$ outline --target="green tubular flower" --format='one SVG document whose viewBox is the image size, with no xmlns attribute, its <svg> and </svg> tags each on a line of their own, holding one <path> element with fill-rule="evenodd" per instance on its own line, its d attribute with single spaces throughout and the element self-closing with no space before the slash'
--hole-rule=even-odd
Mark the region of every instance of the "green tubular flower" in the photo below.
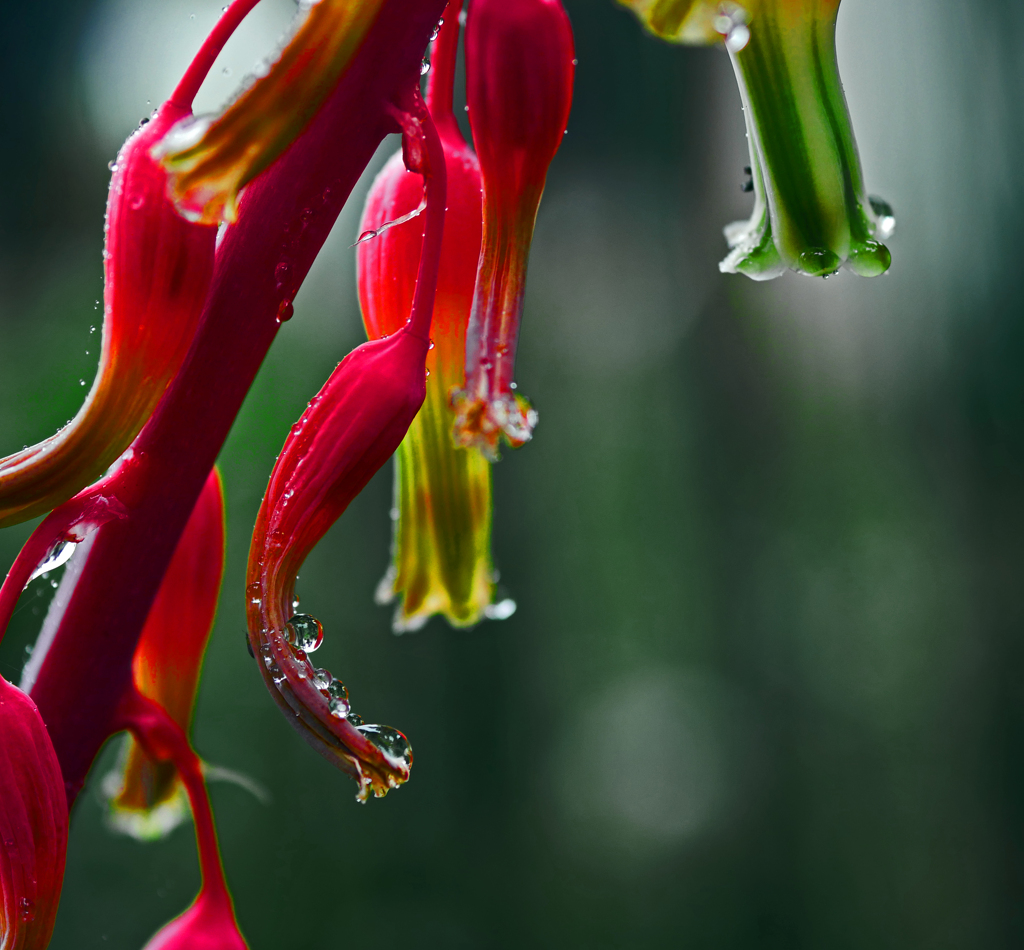
<svg viewBox="0 0 1024 950">
<path fill-rule="evenodd" d="M 686 0 L 620 0 L 634 9 L 653 32 L 675 42 L 702 42 L 710 39 L 709 26 L 723 40 L 732 60 L 742 96 L 750 146 L 752 189 L 756 200 L 750 220 L 729 225 L 724 231 L 732 252 L 719 265 L 723 272 L 744 274 L 758 280 L 774 278 L 788 268 L 809 276 L 831 276 L 843 265 L 861 276 L 877 276 L 887 271 L 892 257 L 882 242 L 890 236 L 896 222 L 886 202 L 866 195 L 857 148 L 836 62 L 835 27 L 840 0 L 748 0 L 746 4 L 722 3 L 715 6 Z"/>
</svg>

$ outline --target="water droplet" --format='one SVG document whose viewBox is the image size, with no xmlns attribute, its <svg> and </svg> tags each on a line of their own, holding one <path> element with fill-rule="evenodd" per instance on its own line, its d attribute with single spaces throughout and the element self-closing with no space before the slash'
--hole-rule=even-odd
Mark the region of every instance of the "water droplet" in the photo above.
<svg viewBox="0 0 1024 950">
<path fill-rule="evenodd" d="M 357 726 L 358 731 L 362 734 L 390 759 L 400 763 L 407 769 L 412 763 L 412 751 L 411 746 L 405 736 L 397 730 L 385 725 L 370 724 Z"/>
<path fill-rule="evenodd" d="M 487 606 L 484 611 L 485 616 L 489 619 L 496 620 L 503 620 L 507 619 L 513 615 L 517 608 L 516 602 L 510 598 L 506 598 L 498 602 Z"/>
<path fill-rule="evenodd" d="M 275 269 L 275 277 L 279 289 L 284 285 L 288 278 L 291 270 L 290 264 L 286 261 L 283 261 L 278 263 Z"/>
<path fill-rule="evenodd" d="M 225 66 L 222 70 L 222 74 L 225 76 L 229 76 L 233 73 L 229 66 Z"/>
<path fill-rule="evenodd" d="M 33 901 L 26 897 L 22 897 L 19 906 L 19 915 L 22 922 L 27 923 L 33 921 L 35 916 L 34 905 Z"/>
<path fill-rule="evenodd" d="M 53 579 L 50 582 L 50 584 L 51 588 L 55 589 L 59 586 L 57 580 Z"/>
<path fill-rule="evenodd" d="M 512 390 L 516 390 L 518 388 L 517 383 L 513 382 L 511 384 L 510 382 L 510 387 Z"/>
<path fill-rule="evenodd" d="M 298 649 L 308 653 L 314 652 L 321 646 L 323 639 L 323 627 L 316 618 L 305 614 L 296 614 L 290 618 L 286 625 L 286 636 L 289 642 Z"/>
<path fill-rule="evenodd" d="M 392 521 L 398 521 L 400 517 L 400 511 L 398 507 L 394 507 L 390 509 L 389 516 Z"/>
<path fill-rule="evenodd" d="M 29 582 L 65 564 L 70 559 L 78 543 L 71 541 L 61 541 L 54 545 L 44 561 L 39 564 L 30 577 Z"/>
<path fill-rule="evenodd" d="M 329 700 L 329 710 L 331 715 L 340 719 L 345 719 L 349 716 L 350 710 L 350 703 L 346 700 L 333 698 Z"/>
<path fill-rule="evenodd" d="M 425 75 L 429 72 L 430 68 L 430 64 L 425 60 L 421 62 L 420 71 L 420 76 Z"/>
<path fill-rule="evenodd" d="M 313 671 L 312 683 L 317 689 L 326 691 L 333 680 L 333 677 L 329 671 L 323 668 L 318 668 Z"/>
<path fill-rule="evenodd" d="M 847 264 L 849 269 L 860 276 L 867 277 L 873 277 L 878 276 L 886 272 L 891 264 L 891 254 L 884 244 L 872 240 L 868 240 L 852 249 Z"/>
<path fill-rule="evenodd" d="M 578 64 L 578 59 L 574 58 L 571 62 L 573 66 L 577 66 Z"/>
<path fill-rule="evenodd" d="M 425 378 L 429 378 L 431 373 L 429 369 L 426 369 L 425 372 Z"/>
<path fill-rule="evenodd" d="M 267 669 L 273 671 L 276 667 L 273 657 L 269 655 L 264 655 L 264 662 Z"/>
<path fill-rule="evenodd" d="M 86 385 L 86 381 L 84 379 L 80 379 L 79 381 L 79 385 L 84 387 Z"/>
<path fill-rule="evenodd" d="M 109 171 L 114 172 L 118 170 L 118 165 L 116 159 L 115 159 L 108 162 L 107 166 Z"/>
<path fill-rule="evenodd" d="M 729 32 L 726 38 L 725 43 L 727 50 L 731 53 L 737 53 L 744 49 L 750 38 L 750 32 L 748 27 L 742 23 L 737 23 Z"/>
<path fill-rule="evenodd" d="M 891 237 L 895 229 L 896 223 L 894 212 L 890 204 L 882 198 L 873 195 L 868 198 L 870 206 L 876 217 L 876 236 L 883 241 Z"/>
<path fill-rule="evenodd" d="M 279 305 L 277 312 L 277 319 L 281 322 L 286 322 L 292 318 L 294 314 L 294 307 L 291 300 L 283 300 Z"/>
<path fill-rule="evenodd" d="M 91 334 L 95 333 L 96 329 L 96 327 L 94 326 L 90 326 L 89 331 L 90 335 Z M 98 301 L 97 304 L 98 306 Z"/>
<path fill-rule="evenodd" d="M 809 248 L 797 256 L 797 262 L 799 271 L 809 276 L 822 276 L 835 274 L 841 262 L 836 254 L 827 248 Z"/>
<path fill-rule="evenodd" d="M 428 350 L 432 350 L 435 346 L 435 345 L 434 341 L 430 338 L 428 346 Z"/>
<path fill-rule="evenodd" d="M 347 718 L 348 722 L 355 727 L 361 726 L 364 722 L 363 718 L 356 713 L 349 711 Z"/>
<path fill-rule="evenodd" d="M 325 688 L 332 699 L 338 699 L 349 703 L 349 695 L 347 689 L 342 681 L 332 677 L 330 681 Z"/>
</svg>

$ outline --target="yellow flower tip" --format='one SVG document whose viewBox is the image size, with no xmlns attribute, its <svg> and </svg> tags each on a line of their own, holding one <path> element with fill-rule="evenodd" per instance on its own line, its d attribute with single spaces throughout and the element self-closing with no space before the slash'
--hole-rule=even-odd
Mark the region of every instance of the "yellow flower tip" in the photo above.
<svg viewBox="0 0 1024 950">
<path fill-rule="evenodd" d="M 428 387 L 428 397 L 396 453 L 393 562 L 377 588 L 376 599 L 380 605 L 397 601 L 392 628 L 397 635 L 421 629 L 433 615 L 441 615 L 454 628 L 468 628 L 494 615 L 494 574 L 490 550 L 492 495 L 490 462 L 475 448 L 457 448 L 450 435 L 455 418 L 445 399 L 446 386 L 441 382 Z"/>
<path fill-rule="evenodd" d="M 456 416 L 452 436 L 456 445 L 465 448 L 477 448 L 490 462 L 500 460 L 499 445 L 503 441 L 512 448 L 519 448 L 531 439 L 538 416 L 526 398 L 516 393 L 500 393 L 492 398 L 471 397 L 465 391 L 457 391 L 451 395 L 451 404 Z"/>
<path fill-rule="evenodd" d="M 163 838 L 190 817 L 187 795 L 172 763 L 156 763 L 146 755 L 133 737 L 127 736 L 124 742 L 118 767 L 104 778 L 102 790 L 108 804 L 106 823 L 110 829 L 140 841 L 154 841 Z"/>
<path fill-rule="evenodd" d="M 211 224 L 236 220 L 239 191 L 284 152 L 314 116 L 347 69 L 382 5 L 384 0 L 321 0 L 300 5 L 300 23 L 276 60 L 263 68 L 253 82 L 218 116 L 201 116 L 182 121 L 153 150 L 169 173 L 168 192 L 180 212 L 190 220 Z"/>
<path fill-rule="evenodd" d="M 697 45 L 710 44 L 722 39 L 714 24 L 724 6 L 734 7 L 738 4 L 724 4 L 707 0 L 618 0 L 622 4 L 631 9 L 650 31 L 661 38 L 674 42 Z"/>
</svg>

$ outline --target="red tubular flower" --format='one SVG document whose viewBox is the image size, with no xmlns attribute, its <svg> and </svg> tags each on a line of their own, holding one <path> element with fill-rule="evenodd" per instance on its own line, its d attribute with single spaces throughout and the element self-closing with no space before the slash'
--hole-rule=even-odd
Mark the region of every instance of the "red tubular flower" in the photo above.
<svg viewBox="0 0 1024 950">
<path fill-rule="evenodd" d="M 0 947 L 4 950 L 43 950 L 50 939 L 58 906 L 63 879 L 68 834 L 68 812 L 61 773 L 51 741 L 35 704 L 26 694 L 0 677 L 0 848 Z"/>
<path fill-rule="evenodd" d="M 393 336 L 361 345 L 342 361 L 293 429 L 278 458 L 257 518 L 249 559 L 247 608 L 249 639 L 268 689 L 293 726 L 315 749 L 359 782 L 358 798 L 364 802 L 371 790 L 379 797 L 408 779 L 413 756 L 403 734 L 387 726 L 367 725 L 350 710 L 347 689 L 327 671 L 314 668 L 307 655 L 319 647 L 323 633 L 320 623 L 308 615 L 292 615 L 296 574 L 311 549 L 398 446 L 424 400 L 426 360 L 443 233 L 446 184 L 444 156 L 439 138 L 416 87 L 404 108 L 394 113 L 404 132 L 404 155 L 408 167 L 422 175 L 426 184 L 426 225 L 410 319 Z"/>
<path fill-rule="evenodd" d="M 188 223 L 178 214 L 166 194 L 167 173 L 150 155 L 150 150 L 178 120 L 191 114 L 189 107 L 171 99 L 123 145 L 114 167 L 107 206 L 103 340 L 98 372 L 86 402 L 72 421 L 55 435 L 0 461 L 0 527 L 27 520 L 62 503 L 101 475 L 130 444 L 152 412 L 192 341 L 212 275 L 216 228 Z"/>
<path fill-rule="evenodd" d="M 133 682 L 141 695 L 160 704 L 185 733 L 189 731 L 202 662 L 213 623 L 223 574 L 225 538 L 223 491 L 219 472 L 212 470 L 179 543 L 146 622 L 133 661 Z M 155 762 L 133 738 L 128 738 L 123 752 L 121 772 L 112 774 L 110 822 L 116 829 L 143 840 L 162 837 L 188 815 L 184 793 L 173 762 Z"/>
<path fill-rule="evenodd" d="M 466 342 L 466 385 L 452 400 L 458 416 L 454 434 L 459 445 L 475 445 L 491 458 L 497 458 L 500 438 L 515 448 L 530 439 L 537 417 L 526 399 L 514 392 L 513 374 L 530 243 L 548 169 L 565 131 L 571 104 L 574 70 L 574 50 L 571 26 L 559 0 L 474 0 L 468 20 L 466 42 L 467 93 L 470 121 L 483 179 L 483 238 L 472 311 Z"/>
<path fill-rule="evenodd" d="M 453 626 L 465 627 L 480 621 L 491 605 L 494 585 L 490 549 L 491 517 L 491 475 L 489 463 L 476 448 L 456 448 L 451 433 L 455 418 L 447 400 L 450 390 L 464 386 L 465 338 L 472 303 L 481 236 L 481 186 L 478 159 L 464 141 L 451 110 L 462 0 L 453 0 L 448 7 L 432 52 L 426 99 L 445 154 L 448 188 L 445 229 L 431 331 L 426 400 L 396 453 L 395 506 L 398 513 L 393 542 L 393 562 L 378 589 L 377 601 L 385 604 L 401 594 L 393 625 L 397 633 L 419 628 L 435 613 L 442 613 Z M 385 230 L 383 225 L 402 220 L 422 206 L 422 178 L 406 170 L 400 152 L 392 157 L 370 188 L 360 229 L 364 236 L 357 248 L 357 271 L 360 303 L 368 338 L 379 339 L 399 331 L 410 311 L 424 229 L 419 219 Z"/>
<path fill-rule="evenodd" d="M 104 260 L 104 320 L 98 373 L 84 405 L 70 423 L 50 438 L 0 460 L 0 527 L 22 522 L 58 506 L 98 478 L 124 452 L 148 420 L 193 341 L 213 273 L 216 227 L 190 223 L 180 216 L 168 196 L 168 173 L 150 153 L 172 128 L 191 117 L 194 96 L 224 44 L 258 0 L 237 0 L 227 9 L 171 97 L 125 142 L 113 166 L 107 206 Z"/>
</svg>

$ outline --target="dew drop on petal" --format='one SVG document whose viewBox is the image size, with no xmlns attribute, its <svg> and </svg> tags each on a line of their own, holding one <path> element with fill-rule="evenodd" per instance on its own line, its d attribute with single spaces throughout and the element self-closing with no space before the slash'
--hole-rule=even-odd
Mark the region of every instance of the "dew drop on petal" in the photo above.
<svg viewBox="0 0 1024 950">
<path fill-rule="evenodd" d="M 314 652 L 321 646 L 323 639 L 323 627 L 316 618 L 305 614 L 296 614 L 290 618 L 286 625 L 287 629 L 286 634 L 288 641 L 298 649 L 308 653 Z"/>
<path fill-rule="evenodd" d="M 370 724 L 357 726 L 358 731 L 362 734 L 390 759 L 400 763 L 407 768 L 412 764 L 412 752 L 410 744 L 404 735 L 397 730 L 385 725 Z"/>
<path fill-rule="evenodd" d="M 69 560 L 77 546 L 76 542 L 68 541 L 63 541 L 55 544 L 48 554 L 45 560 L 39 564 L 30 577 L 30 581 L 63 565 Z"/>
</svg>

